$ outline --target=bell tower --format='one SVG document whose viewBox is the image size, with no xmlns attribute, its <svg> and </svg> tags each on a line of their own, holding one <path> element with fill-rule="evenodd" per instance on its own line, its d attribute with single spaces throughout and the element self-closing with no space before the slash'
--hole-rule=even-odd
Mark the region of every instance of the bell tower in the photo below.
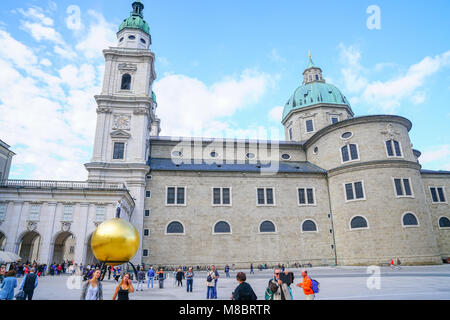
<svg viewBox="0 0 450 320">
<path fill-rule="evenodd" d="M 117 46 L 103 50 L 106 63 L 102 92 L 95 97 L 98 106 L 97 111 L 97 120 L 92 160 L 84 166 L 88 171 L 88 182 L 124 183 L 135 201 L 135 207 L 132 212 L 130 221 L 138 230 L 142 240 L 143 230 L 143 217 L 146 181 L 145 177 L 149 170 L 147 163 L 149 152 L 149 143 L 150 133 L 155 124 L 159 125 L 159 119 L 155 116 L 156 104 L 152 88 L 156 76 L 154 67 L 155 55 L 150 49 L 151 39 L 149 27 L 143 16 L 144 5 L 139 1 L 135 1 L 130 15 L 120 26 L 117 35 Z M 142 257 L 142 245 L 131 262 L 140 264 Z"/>
</svg>

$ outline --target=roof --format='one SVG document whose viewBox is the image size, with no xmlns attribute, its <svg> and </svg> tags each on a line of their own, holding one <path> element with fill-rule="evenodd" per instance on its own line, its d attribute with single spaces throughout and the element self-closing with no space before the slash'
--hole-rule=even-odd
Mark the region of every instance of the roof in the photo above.
<svg viewBox="0 0 450 320">
<path fill-rule="evenodd" d="M 129 17 L 123 21 L 119 28 L 119 32 L 126 28 L 140 29 L 141 30 L 148 34 L 150 34 L 150 29 L 148 24 L 144 19 L 143 12 L 144 6 L 140 0 L 136 1 L 132 4 L 133 10 L 130 14 L 130 17 Z"/>
<path fill-rule="evenodd" d="M 255 163 L 245 162 L 247 163 L 237 163 L 239 162 L 218 164 L 199 160 L 200 163 L 183 163 L 181 159 L 179 163 L 174 160 L 165 158 L 152 158 L 149 162 L 151 171 L 195 171 L 218 172 L 240 172 L 263 173 L 271 172 L 276 173 L 306 173 L 325 174 L 327 171 L 309 162 L 281 162 L 275 161 L 268 164 L 264 164 L 259 162 Z"/>
<path fill-rule="evenodd" d="M 441 170 L 435 171 L 437 170 L 433 170 L 423 169 L 419 171 L 423 174 L 450 174 L 450 171 Z"/>
<path fill-rule="evenodd" d="M 285 105 L 283 113 L 283 121 L 291 111 L 319 104 L 330 104 L 337 105 L 346 106 L 350 108 L 350 104 L 346 98 L 341 92 L 338 88 L 333 85 L 323 82 L 319 81 L 315 81 L 310 83 L 304 84 L 296 89 L 294 93 Z"/>
</svg>

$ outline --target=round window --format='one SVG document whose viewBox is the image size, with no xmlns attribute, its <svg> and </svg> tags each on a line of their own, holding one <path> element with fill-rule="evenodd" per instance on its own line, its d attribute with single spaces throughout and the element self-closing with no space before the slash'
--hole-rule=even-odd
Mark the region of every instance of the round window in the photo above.
<svg viewBox="0 0 450 320">
<path fill-rule="evenodd" d="M 170 154 L 174 157 L 182 157 L 182 155 L 183 155 L 181 151 L 174 151 Z"/>
<path fill-rule="evenodd" d="M 210 155 L 213 159 L 214 158 L 218 157 L 218 153 L 213 151 L 213 152 L 210 153 Z"/>
<path fill-rule="evenodd" d="M 247 159 L 254 159 L 256 157 L 254 153 L 247 153 L 246 156 Z"/>
<path fill-rule="evenodd" d="M 341 138 L 344 139 L 350 139 L 353 135 L 353 133 L 351 132 L 344 132 L 346 133 L 342 134 Z"/>
<path fill-rule="evenodd" d="M 282 154 L 281 158 L 284 160 L 288 160 L 292 158 L 291 157 L 289 154 Z"/>
<path fill-rule="evenodd" d="M 135 40 L 137 38 L 133 35 L 129 35 L 131 36 L 127 37 L 131 40 Z"/>
</svg>

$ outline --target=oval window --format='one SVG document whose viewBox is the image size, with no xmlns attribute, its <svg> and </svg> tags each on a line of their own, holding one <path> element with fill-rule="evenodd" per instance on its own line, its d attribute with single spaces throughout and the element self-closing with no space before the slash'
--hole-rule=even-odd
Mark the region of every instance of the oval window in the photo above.
<svg viewBox="0 0 450 320">
<path fill-rule="evenodd" d="M 131 40 L 135 40 L 137 38 L 133 35 L 129 35 L 131 36 L 127 37 Z"/>
<path fill-rule="evenodd" d="M 180 151 L 174 151 L 170 154 L 174 157 L 181 157 L 182 156 L 182 152 Z"/>
<path fill-rule="evenodd" d="M 146 41 L 142 38 L 139 40 L 144 44 L 146 44 Z"/>
<path fill-rule="evenodd" d="M 290 160 L 291 158 L 292 157 L 288 154 L 282 154 L 281 157 L 283 160 Z"/>
<path fill-rule="evenodd" d="M 342 134 L 341 138 L 344 139 L 348 139 L 352 137 L 353 135 L 353 133 L 351 132 L 344 132 L 346 133 Z"/>
<path fill-rule="evenodd" d="M 211 152 L 210 155 L 213 159 L 214 158 L 218 157 L 218 153 L 216 152 Z"/>
<path fill-rule="evenodd" d="M 120 38 L 119 42 L 121 42 L 125 39 L 123 38 L 124 37 Z"/>
<path fill-rule="evenodd" d="M 318 147 L 315 147 L 313 152 L 315 153 L 313 154 L 317 154 L 319 150 Z"/>
<path fill-rule="evenodd" d="M 246 156 L 247 159 L 254 159 L 256 157 L 254 153 L 247 153 Z"/>
</svg>

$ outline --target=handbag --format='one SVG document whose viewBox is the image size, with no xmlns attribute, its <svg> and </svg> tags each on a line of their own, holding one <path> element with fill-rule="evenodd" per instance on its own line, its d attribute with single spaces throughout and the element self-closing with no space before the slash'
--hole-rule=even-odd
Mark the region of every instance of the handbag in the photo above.
<svg viewBox="0 0 450 320">
<path fill-rule="evenodd" d="M 15 296 L 16 300 L 25 300 L 25 295 L 24 290 L 23 292 L 22 290 L 18 292 Z"/>
</svg>

